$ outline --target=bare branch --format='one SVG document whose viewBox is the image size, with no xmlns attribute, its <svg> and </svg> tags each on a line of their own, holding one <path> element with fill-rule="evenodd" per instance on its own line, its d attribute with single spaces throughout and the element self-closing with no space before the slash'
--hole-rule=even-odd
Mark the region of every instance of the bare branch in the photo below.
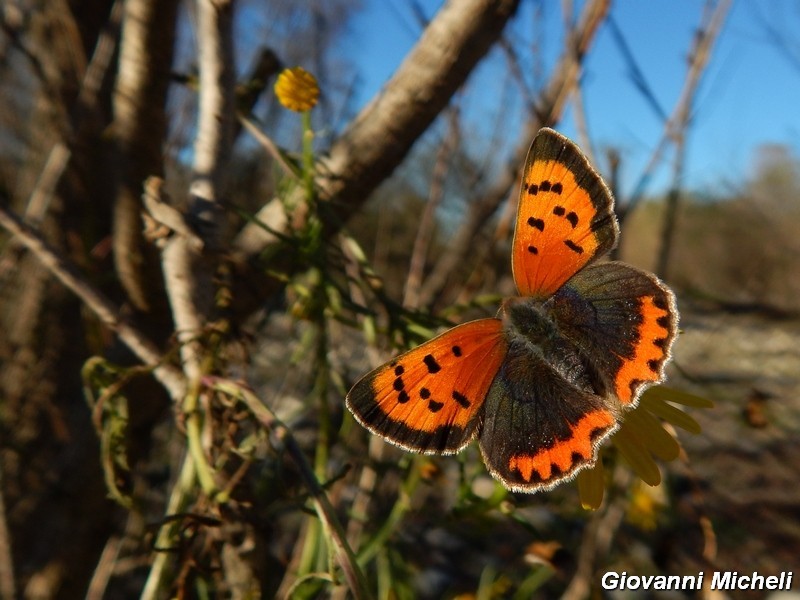
<svg viewBox="0 0 800 600">
<path fill-rule="evenodd" d="M 399 165 L 414 143 L 439 114 L 479 61 L 497 40 L 507 22 L 517 9 L 520 0 L 449 0 L 431 21 L 418 42 L 392 78 L 375 98 L 366 106 L 332 147 L 328 156 L 320 160 L 315 170 L 317 174 L 316 183 L 321 199 L 328 201 L 334 217 L 328 221 L 328 235 L 335 233 L 342 223 L 364 203 L 372 191 Z M 271 289 L 252 290 L 254 284 L 269 286 L 275 283 L 249 276 L 249 260 L 281 240 L 256 224 L 247 224 L 236 242 L 237 280 L 246 283 L 235 290 L 234 296 L 239 303 L 254 304 L 269 293 Z M 281 232 L 281 224 L 265 221 L 269 215 L 280 215 L 283 211 L 274 207 L 277 200 L 264 207 L 257 216 L 273 230 Z"/>
<path fill-rule="evenodd" d="M 692 104 L 704 69 L 709 58 L 712 46 L 718 36 L 727 13 L 730 7 L 730 0 L 723 0 L 718 5 L 712 16 L 706 22 L 702 23 L 695 39 L 695 46 L 690 55 L 690 62 L 683 88 L 670 117 L 665 121 L 662 136 L 656 145 L 647 164 L 635 186 L 634 191 L 624 207 L 624 211 L 629 211 L 641 201 L 654 172 L 670 142 L 676 142 L 678 133 L 686 125 L 675 127 L 679 123 L 687 123 L 691 116 Z"/>
<path fill-rule="evenodd" d="M 92 56 L 82 78 L 76 104 L 72 110 L 72 135 L 80 129 L 89 110 L 95 108 L 99 92 L 115 54 L 117 35 L 124 3 L 119 0 L 113 5 L 106 27 L 99 37 Z M 40 224 L 46 214 L 56 188 L 68 164 L 72 154 L 68 141 L 57 140 L 51 149 L 45 165 L 40 174 L 35 187 L 31 193 L 25 215 L 27 222 L 36 225 Z"/>
<path fill-rule="evenodd" d="M 237 139 L 243 126 L 249 125 L 248 116 L 266 88 L 271 78 L 281 70 L 282 64 L 277 55 L 270 48 L 262 48 L 253 63 L 243 85 L 237 86 L 236 100 L 239 119 L 234 125 L 233 139 Z M 252 129 L 248 127 L 250 134 L 256 129 L 253 125 Z"/>
<path fill-rule="evenodd" d="M 232 27 L 233 0 L 198 0 L 199 77 L 199 109 L 198 128 L 194 148 L 194 173 L 190 192 L 193 196 L 210 203 L 219 203 L 224 176 L 230 158 L 235 111 L 234 100 L 234 88 L 235 84 Z M 201 205 L 190 206 L 190 212 L 206 209 Z"/>
<path fill-rule="evenodd" d="M 39 234 L 2 206 L 0 206 L 0 225 L 13 235 L 38 258 L 45 268 L 84 302 L 106 326 L 117 333 L 122 341 L 147 365 L 154 367 L 154 374 L 170 393 L 173 398 L 181 398 L 185 391 L 183 376 L 171 366 L 162 364 L 162 356 L 158 347 L 120 315 L 117 307 L 83 277 L 75 266 L 64 258 L 42 238 Z"/>
<path fill-rule="evenodd" d="M 661 105 L 654 91 L 648 81 L 625 37 L 622 31 L 612 16 L 608 20 L 612 35 L 628 67 L 629 76 L 634 85 L 645 99 L 657 116 L 662 120 L 667 120 L 667 113 Z"/>
<path fill-rule="evenodd" d="M 518 2 L 510 0 L 450 0 L 429 24 L 416 46 L 378 97 L 368 105 L 331 149 L 330 156 L 322 161 L 319 185 L 324 197 L 342 207 L 339 216 L 344 218 L 360 206 L 368 195 L 400 162 L 416 140 L 441 111 L 475 66 L 497 39 L 507 21 L 517 8 Z"/>
<path fill-rule="evenodd" d="M 706 4 L 703 22 L 696 35 L 690 59 L 686 82 L 673 114 L 667 126 L 667 132 L 675 146 L 675 154 L 673 166 L 673 177 L 670 191 L 667 198 L 667 202 L 656 269 L 656 274 L 666 278 L 669 265 L 672 244 L 683 180 L 686 149 L 686 136 L 689 128 L 695 96 L 703 73 L 708 63 L 713 45 L 721 29 L 731 4 L 730 0 L 721 0 L 712 12 L 713 1 L 709 0 Z"/>
<path fill-rule="evenodd" d="M 238 124 L 250 133 L 253 137 L 265 150 L 276 163 L 283 171 L 285 175 L 296 179 L 297 175 L 295 171 L 282 153 L 279 147 L 273 142 L 271 138 L 267 135 L 254 123 L 252 119 L 246 116 L 240 115 L 238 118 Z"/>
<path fill-rule="evenodd" d="M 113 210 L 113 253 L 117 275 L 131 303 L 140 310 L 149 312 L 163 295 L 163 287 L 157 253 L 146 247 L 142 236 L 141 201 L 143 182 L 148 176 L 159 176 L 163 174 L 162 146 L 166 132 L 165 106 L 173 53 L 175 24 L 177 16 L 177 0 L 131 0 L 124 3 L 125 13 L 120 44 L 118 76 L 115 85 L 113 100 L 114 119 L 113 130 L 119 161 L 118 185 Z"/>
<path fill-rule="evenodd" d="M 560 118 L 567 99 L 581 68 L 581 62 L 609 8 L 609 0 L 593 0 L 585 5 L 579 22 L 569 35 L 567 47 L 543 92 L 536 108 L 536 115 L 520 133 L 520 139 L 505 168 L 493 186 L 479 199 L 471 205 L 470 210 L 449 245 L 449 251 L 441 255 L 428 278 L 423 285 L 420 294 L 420 306 L 430 305 L 445 287 L 456 266 L 462 262 L 469 253 L 475 238 L 516 184 L 531 140 L 540 127 L 552 124 Z"/>
<path fill-rule="evenodd" d="M 166 287 L 177 331 L 186 377 L 195 382 L 201 374 L 202 346 L 199 337 L 210 315 L 213 296 L 213 288 L 211 256 L 218 247 L 222 222 L 220 205 L 222 184 L 230 156 L 235 112 L 233 91 L 234 85 L 234 64 L 232 34 L 233 1 L 198 0 L 199 73 L 200 77 L 198 131 L 194 148 L 195 163 L 188 210 L 186 220 L 201 237 L 209 253 L 199 254 L 190 236 L 178 235 L 169 241 L 163 251 L 163 265 Z M 151 188 L 152 193 L 160 195 L 158 190 Z"/>
<path fill-rule="evenodd" d="M 418 308 L 419 292 L 428 256 L 428 251 L 436 219 L 436 212 L 444 195 L 445 183 L 449 160 L 458 143 L 460 136 L 458 121 L 458 112 L 454 107 L 450 112 L 448 122 L 449 126 L 444 139 L 441 143 L 435 162 L 432 173 L 428 199 L 421 217 L 411 256 L 408 274 L 406 281 L 403 304 L 409 308 Z"/>
</svg>

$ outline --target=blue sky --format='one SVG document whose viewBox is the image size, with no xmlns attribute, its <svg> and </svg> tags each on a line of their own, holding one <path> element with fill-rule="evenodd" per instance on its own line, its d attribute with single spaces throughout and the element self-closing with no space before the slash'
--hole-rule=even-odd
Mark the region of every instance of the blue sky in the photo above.
<svg viewBox="0 0 800 600">
<path fill-rule="evenodd" d="M 794 0 L 734 0 L 697 97 L 695 123 L 689 142 L 686 182 L 692 189 L 712 193 L 725 187 L 740 185 L 751 172 L 759 144 L 778 143 L 789 145 L 797 157 L 800 153 L 800 66 L 791 62 L 773 44 L 763 24 L 764 20 L 794 41 L 800 21 L 800 4 Z M 623 190 L 630 192 L 662 130 L 662 123 L 632 84 L 627 68 L 609 27 L 605 24 L 597 37 L 585 67 L 583 92 L 590 135 L 595 143 L 615 145 L 624 155 Z M 613 3 L 612 13 L 664 110 L 671 112 L 683 86 L 691 40 L 700 19 L 703 3 L 698 0 L 619 0 Z M 366 103 L 392 74 L 419 36 L 419 28 L 405 0 L 363 0 L 364 9 L 351 25 L 345 52 L 361 73 L 356 105 Z M 504 109 L 490 82 L 504 66 L 498 54 L 488 60 L 474 76 L 481 79 L 479 98 L 471 103 L 467 118 L 480 123 L 484 114 Z M 534 4 L 524 0 L 522 13 L 511 31 L 518 36 L 534 36 L 543 29 L 535 27 L 530 9 Z M 547 33 L 561 31 L 560 2 L 543 1 Z M 555 35 L 540 41 L 548 70 L 561 48 L 561 39 Z M 668 181 L 669 164 L 664 165 L 654 183 L 654 193 Z M 441 4 L 441 0 L 419 0 L 431 16 Z M 568 135 L 575 136 L 569 113 L 558 128 Z"/>
</svg>

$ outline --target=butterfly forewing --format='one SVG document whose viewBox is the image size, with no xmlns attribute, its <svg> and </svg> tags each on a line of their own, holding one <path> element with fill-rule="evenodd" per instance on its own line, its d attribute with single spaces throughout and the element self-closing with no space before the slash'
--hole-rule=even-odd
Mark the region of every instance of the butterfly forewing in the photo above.
<svg viewBox="0 0 800 600">
<path fill-rule="evenodd" d="M 368 374 L 357 383 L 347 396 L 347 405 L 358 421 L 371 431 L 406 449 L 429 453 L 451 453 L 459 451 L 475 437 L 479 423 L 479 415 L 489 388 L 505 357 L 506 347 L 501 321 L 497 319 L 481 319 L 458 326 L 398 357 Z"/>
<path fill-rule="evenodd" d="M 520 295 L 546 299 L 557 291 L 568 279 L 595 258 L 606 253 L 615 245 L 618 234 L 618 225 L 613 213 L 613 199 L 608 188 L 574 143 L 551 129 L 542 129 L 533 141 L 527 157 L 521 185 L 512 250 L 512 272 Z"/>
</svg>

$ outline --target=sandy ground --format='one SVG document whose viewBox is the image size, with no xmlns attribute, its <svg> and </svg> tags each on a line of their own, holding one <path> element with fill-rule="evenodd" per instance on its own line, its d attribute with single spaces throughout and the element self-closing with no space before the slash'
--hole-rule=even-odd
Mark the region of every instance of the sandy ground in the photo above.
<svg viewBox="0 0 800 600">
<path fill-rule="evenodd" d="M 800 570 L 800 321 L 767 319 L 753 315 L 708 314 L 683 312 L 682 333 L 675 347 L 675 364 L 669 384 L 710 398 L 717 404 L 713 410 L 692 412 L 704 428 L 701 436 L 680 436 L 690 460 L 689 467 L 699 479 L 701 492 L 694 500 L 711 519 L 717 536 L 717 561 L 722 567 L 750 571 L 759 568 L 767 571 Z"/>
</svg>

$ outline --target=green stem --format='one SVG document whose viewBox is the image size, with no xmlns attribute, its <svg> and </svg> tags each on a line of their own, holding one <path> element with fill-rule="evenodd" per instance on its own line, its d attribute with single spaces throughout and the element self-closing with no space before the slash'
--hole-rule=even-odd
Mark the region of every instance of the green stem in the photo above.
<svg viewBox="0 0 800 600">
<path fill-rule="evenodd" d="M 162 597 L 167 586 L 165 582 L 168 575 L 168 566 L 176 555 L 163 549 L 169 548 L 179 524 L 177 520 L 171 519 L 159 528 L 154 546 L 157 550 L 154 554 L 153 562 L 141 596 L 141 600 L 151 600 Z M 195 462 L 190 456 L 185 455 L 178 479 L 172 491 L 165 513 L 167 517 L 183 512 L 190 502 L 191 494 L 195 487 Z"/>
<path fill-rule="evenodd" d="M 307 200 L 312 203 L 315 197 L 314 188 L 314 158 L 313 147 L 314 133 L 311 124 L 311 111 L 304 111 L 302 115 L 303 138 L 302 142 L 303 150 L 303 180 L 306 191 Z"/>
<path fill-rule="evenodd" d="M 421 478 L 421 474 L 417 457 L 414 457 L 411 461 L 408 474 L 402 486 L 397 499 L 389 515 L 375 534 L 360 550 L 358 556 L 358 565 L 364 566 L 384 547 L 386 542 L 411 506 L 410 499 Z"/>
<path fill-rule="evenodd" d="M 329 459 L 329 448 L 331 424 L 330 413 L 327 398 L 328 387 L 327 344 L 327 337 L 324 327 L 324 323 L 321 319 L 317 324 L 315 346 L 314 369 L 317 374 L 311 394 L 318 404 L 319 427 L 314 460 L 314 475 L 319 480 L 324 482 L 327 478 L 327 467 Z M 301 576 L 317 571 L 322 567 L 321 552 L 324 552 L 324 546 L 320 542 L 320 533 L 328 533 L 321 529 L 319 523 L 315 522 L 309 524 L 305 532 L 298 572 Z M 329 542 L 328 549 L 332 546 Z"/>
<path fill-rule="evenodd" d="M 298 577 L 302 578 L 317 571 L 317 558 L 321 528 L 320 524 L 318 520 L 309 520 L 305 528 L 302 543 L 303 544 L 297 569 L 297 573 Z"/>
<path fill-rule="evenodd" d="M 311 495 L 313 507 L 332 542 L 332 547 L 354 597 L 358 600 L 372 598 L 365 577 L 359 566 L 354 553 L 347 542 L 345 532 L 331 503 L 315 475 L 304 454 L 289 430 L 252 391 L 241 385 L 227 380 L 216 379 L 213 386 L 218 390 L 242 401 L 261 424 L 283 441 L 287 451 L 297 465 L 301 475 Z"/>
<path fill-rule="evenodd" d="M 212 467 L 208 464 L 203 450 L 201 438 L 202 432 L 203 416 L 199 408 L 200 381 L 192 382 L 183 402 L 183 409 L 186 416 L 186 429 L 190 456 L 195 463 L 198 480 L 203 490 L 212 499 L 218 490 L 214 478 Z"/>
</svg>

